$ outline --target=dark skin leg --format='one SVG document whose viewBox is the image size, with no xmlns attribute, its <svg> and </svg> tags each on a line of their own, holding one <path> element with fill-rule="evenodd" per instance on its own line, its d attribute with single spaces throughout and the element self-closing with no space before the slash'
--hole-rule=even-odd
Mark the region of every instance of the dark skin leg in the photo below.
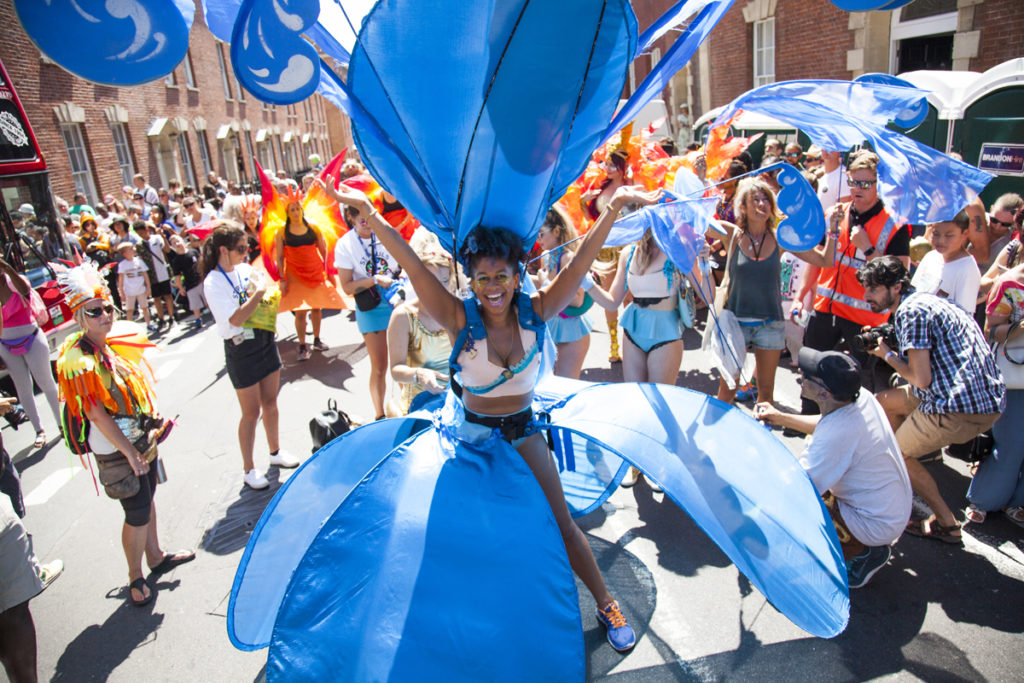
<svg viewBox="0 0 1024 683">
<path fill-rule="evenodd" d="M 37 647 L 34 623 L 29 608 L 29 602 L 26 601 L 0 613 L 0 661 L 12 683 L 33 683 L 37 682 L 36 657 Z"/>
</svg>

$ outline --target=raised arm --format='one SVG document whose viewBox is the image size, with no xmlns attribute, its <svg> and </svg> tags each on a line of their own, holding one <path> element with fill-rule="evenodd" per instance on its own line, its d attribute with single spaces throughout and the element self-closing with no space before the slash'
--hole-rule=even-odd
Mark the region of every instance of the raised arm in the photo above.
<svg viewBox="0 0 1024 683">
<path fill-rule="evenodd" d="M 465 324 L 465 313 L 460 300 L 446 289 L 421 261 L 399 232 L 386 222 L 364 193 L 344 185 L 337 186 L 337 181 L 333 176 L 327 175 L 325 181 L 317 180 L 324 188 L 328 195 L 340 203 L 357 208 L 366 219 L 368 225 L 376 235 L 381 244 L 394 258 L 409 278 L 423 306 L 450 334 L 457 334 Z"/>
<path fill-rule="evenodd" d="M 646 192 L 637 186 L 624 186 L 617 189 L 608 205 L 582 240 L 572 260 L 556 276 L 547 288 L 539 293 L 535 305 L 538 314 L 546 321 L 564 309 L 569 304 L 603 245 L 622 207 L 629 203 L 648 205 L 655 203 L 661 198 L 661 191 Z"/>
</svg>

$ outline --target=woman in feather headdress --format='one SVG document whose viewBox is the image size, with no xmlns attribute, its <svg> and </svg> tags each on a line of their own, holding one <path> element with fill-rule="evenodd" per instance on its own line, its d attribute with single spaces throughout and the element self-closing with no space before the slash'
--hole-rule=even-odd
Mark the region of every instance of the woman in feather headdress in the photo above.
<svg viewBox="0 0 1024 683">
<path fill-rule="evenodd" d="M 69 336 L 61 347 L 56 367 L 61 396 L 67 405 L 67 415 L 77 424 L 64 424 L 65 436 L 71 441 L 76 430 L 80 435 L 88 425 L 88 449 L 95 454 L 100 479 L 109 497 L 118 498 L 126 514 L 120 538 L 128 565 L 130 602 L 139 607 L 152 601 L 153 591 L 145 581 L 142 564 L 144 554 L 151 574 L 161 574 L 196 557 L 191 549 L 168 554 L 162 550 L 157 532 L 154 496 L 157 484 L 156 444 L 165 436 L 171 423 L 158 416 L 152 385 L 138 365 L 144 348 L 150 345 L 138 325 L 124 321 L 117 323 L 118 330 L 113 336 L 114 310 L 107 289 L 94 267 L 87 265 L 58 273 L 58 281 L 81 331 Z"/>
</svg>

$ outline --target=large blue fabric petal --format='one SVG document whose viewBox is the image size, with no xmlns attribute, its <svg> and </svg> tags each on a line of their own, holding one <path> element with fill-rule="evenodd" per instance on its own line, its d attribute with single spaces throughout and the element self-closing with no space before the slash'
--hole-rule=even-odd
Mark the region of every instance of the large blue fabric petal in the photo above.
<svg viewBox="0 0 1024 683">
<path fill-rule="evenodd" d="M 14 0 L 15 9 L 26 33 L 47 56 L 72 73 L 96 83 L 117 86 L 137 85 L 164 77 L 179 64 L 187 52 L 195 8 L 193 0 L 135 0 L 130 3 L 85 3 L 68 0 Z M 81 38 L 69 41 L 69 35 Z"/>
<path fill-rule="evenodd" d="M 768 166 L 765 171 L 778 170 L 777 180 L 780 186 L 780 190 L 777 196 L 778 209 L 786 216 L 776 227 L 776 237 L 780 246 L 788 250 L 797 252 L 806 251 L 819 244 L 825 234 L 826 227 L 820 201 L 812 186 L 794 166 L 784 162 Z"/>
<path fill-rule="evenodd" d="M 878 173 L 880 194 L 889 208 L 900 218 L 914 224 L 921 224 L 952 219 L 958 211 L 977 196 L 993 176 L 886 128 L 887 123 L 921 102 L 924 92 L 913 89 L 880 84 L 836 81 L 790 81 L 761 87 L 743 94 L 725 107 L 712 126 L 723 125 L 740 109 L 763 113 L 800 128 L 812 141 L 826 149 L 845 150 L 868 142 L 880 158 Z"/>
<path fill-rule="evenodd" d="M 928 114 L 929 106 L 927 100 L 921 100 L 898 114 L 892 119 L 895 124 L 905 129 L 913 128 L 922 122 Z M 854 81 L 859 82 L 877 83 L 902 87 L 915 88 L 915 86 L 907 81 L 886 73 L 867 73 L 857 77 Z"/>
<path fill-rule="evenodd" d="M 444 3 L 410 3 L 382 0 L 368 14 L 350 61 L 349 86 L 367 111 L 393 139 L 398 150 L 417 165 L 421 178 L 416 178 L 390 148 L 382 147 L 354 121 L 353 134 L 371 174 L 446 243 L 460 244 L 464 235 L 478 224 L 508 227 L 532 244 L 546 210 L 584 168 L 614 110 L 636 42 L 635 16 L 623 0 L 497 0 L 488 4 L 467 0 Z"/>
<path fill-rule="evenodd" d="M 704 394 L 676 386 L 631 383 L 600 385 L 581 391 L 551 413 L 552 424 L 584 435 L 615 450 L 664 488 L 665 493 L 692 517 L 775 607 L 803 629 L 819 637 L 832 637 L 844 630 L 849 614 L 848 584 L 842 553 L 832 523 L 811 481 L 787 448 L 761 425 L 737 409 Z"/>
<path fill-rule="evenodd" d="M 735 0 L 694 0 L 692 4 L 694 9 L 704 5 L 697 16 L 636 89 L 608 126 L 601 140 L 603 144 L 636 117 L 647 103 L 662 93 L 672 76 L 687 64 L 701 44 L 732 5 Z"/>
<path fill-rule="evenodd" d="M 356 487 L 324 524 L 295 570 L 275 625 L 267 663 L 267 681 L 320 680 L 583 681 L 585 668 L 577 592 L 559 530 L 541 489 L 523 459 L 504 442 L 494 439 L 476 448 L 461 444 L 454 454 L 446 451 L 432 429 L 395 450 Z"/>
<path fill-rule="evenodd" d="M 230 595 L 227 617 L 228 634 L 233 646 L 243 650 L 252 650 L 269 646 L 274 622 L 293 571 L 322 525 L 365 475 L 416 429 L 430 423 L 408 418 L 375 422 L 343 435 L 315 453 L 286 481 L 264 512 L 252 534 L 240 561 Z"/>
<path fill-rule="evenodd" d="M 697 199 L 681 199 L 644 207 L 617 220 L 604 243 L 609 246 L 622 246 L 638 240 L 647 229 L 651 229 L 656 242 L 680 272 L 688 273 L 692 268 L 703 241 L 703 237 L 713 220 L 717 198 L 710 197 Z"/>
</svg>

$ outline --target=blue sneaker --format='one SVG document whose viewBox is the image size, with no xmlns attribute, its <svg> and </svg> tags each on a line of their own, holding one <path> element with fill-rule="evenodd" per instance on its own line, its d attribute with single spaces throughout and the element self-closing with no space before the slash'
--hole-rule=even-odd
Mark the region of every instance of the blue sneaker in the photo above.
<svg viewBox="0 0 1024 683">
<path fill-rule="evenodd" d="M 848 560 L 846 564 L 847 568 L 849 587 L 853 589 L 860 588 L 867 584 L 873 576 L 878 571 L 887 563 L 891 556 L 891 550 L 889 546 L 870 547 L 862 554 Z"/>
<path fill-rule="evenodd" d="M 609 643 L 617 652 L 626 652 L 632 649 L 636 643 L 635 633 L 622 614 L 616 600 L 601 610 L 596 611 L 599 622 L 606 628 L 606 635 Z"/>
<path fill-rule="evenodd" d="M 756 401 L 758 396 L 757 386 L 751 383 L 749 383 L 739 390 L 736 395 L 736 400 L 741 402 Z"/>
</svg>

